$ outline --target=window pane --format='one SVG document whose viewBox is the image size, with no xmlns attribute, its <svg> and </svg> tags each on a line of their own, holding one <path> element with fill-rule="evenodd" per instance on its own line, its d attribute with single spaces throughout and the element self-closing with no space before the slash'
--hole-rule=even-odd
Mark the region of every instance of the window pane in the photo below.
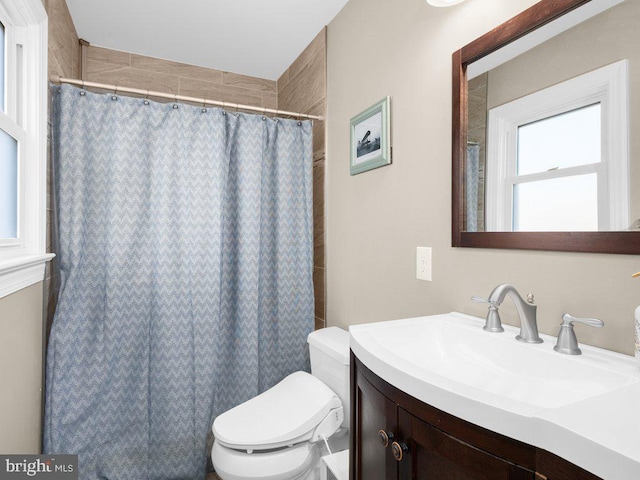
<svg viewBox="0 0 640 480">
<path fill-rule="evenodd" d="M 598 231 L 597 174 L 593 174 L 573 176 L 514 185 L 513 231 Z"/>
<path fill-rule="evenodd" d="M 18 170 L 17 141 L 4 131 L 0 129 L 0 239 L 17 238 L 17 226 Z"/>
<path fill-rule="evenodd" d="M 601 158 L 601 109 L 600 104 L 595 104 L 518 127 L 518 151 L 517 174 L 521 175 L 600 162 Z"/>
<path fill-rule="evenodd" d="M 5 63 L 6 59 L 5 50 L 5 29 L 4 25 L 0 21 L 0 110 L 5 112 Z"/>
</svg>

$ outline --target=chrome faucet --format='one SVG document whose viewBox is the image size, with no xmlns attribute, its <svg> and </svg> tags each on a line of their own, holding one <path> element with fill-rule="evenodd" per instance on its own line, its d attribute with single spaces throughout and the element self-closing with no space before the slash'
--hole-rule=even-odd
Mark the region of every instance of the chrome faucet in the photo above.
<svg viewBox="0 0 640 480">
<path fill-rule="evenodd" d="M 537 306 L 533 304 L 533 295 L 529 294 L 526 301 L 522 298 L 514 287 L 508 284 L 500 284 L 490 294 L 488 299 L 484 299 L 477 297 L 472 297 L 472 300 L 490 304 L 486 319 L 484 330 L 492 332 L 501 332 L 505 330 L 502 327 L 498 309 L 508 294 L 514 302 L 520 318 L 521 326 L 520 334 L 516 336 L 516 340 L 528 343 L 541 343 L 544 341 L 539 337 L 537 325 Z"/>
</svg>

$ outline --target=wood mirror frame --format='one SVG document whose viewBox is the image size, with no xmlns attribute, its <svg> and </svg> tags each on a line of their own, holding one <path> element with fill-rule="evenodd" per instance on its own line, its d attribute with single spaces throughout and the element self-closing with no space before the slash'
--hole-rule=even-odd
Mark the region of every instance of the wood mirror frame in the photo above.
<svg viewBox="0 0 640 480">
<path fill-rule="evenodd" d="M 597 232 L 464 232 L 464 169 L 466 153 L 468 118 L 467 113 L 467 65 L 489 54 L 580 6 L 587 4 L 592 0 L 542 0 L 533 6 L 453 53 L 452 132 L 452 247 L 464 247 L 582 252 L 626 254 L 640 254 L 640 232 L 634 231 Z"/>
</svg>

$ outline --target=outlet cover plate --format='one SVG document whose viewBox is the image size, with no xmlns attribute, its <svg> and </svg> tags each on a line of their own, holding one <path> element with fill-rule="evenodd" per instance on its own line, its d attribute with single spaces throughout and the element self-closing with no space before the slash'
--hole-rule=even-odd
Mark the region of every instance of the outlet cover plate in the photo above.
<svg viewBox="0 0 640 480">
<path fill-rule="evenodd" d="M 432 281 L 432 247 L 417 247 L 416 262 L 416 278 L 420 280 Z"/>
</svg>

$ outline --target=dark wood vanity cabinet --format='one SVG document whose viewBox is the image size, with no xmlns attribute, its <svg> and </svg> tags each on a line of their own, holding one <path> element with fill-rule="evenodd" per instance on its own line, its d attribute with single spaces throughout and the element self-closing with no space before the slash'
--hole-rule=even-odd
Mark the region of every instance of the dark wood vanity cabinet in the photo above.
<svg viewBox="0 0 640 480">
<path fill-rule="evenodd" d="M 481 479 L 492 480 L 534 480 L 535 476 L 533 471 L 514 464 L 498 456 L 493 455 L 442 431 L 423 421 L 403 409 L 398 408 L 399 428 L 401 435 L 407 439 L 407 458 L 397 462 L 399 471 L 398 478 L 403 479 L 429 480 L 434 479 L 461 480 Z"/>
<path fill-rule="evenodd" d="M 351 362 L 351 425 L 350 480 L 595 480 L 599 478 L 552 454 L 469 423 L 426 404 L 395 388 L 371 372 L 352 353 Z"/>
</svg>

